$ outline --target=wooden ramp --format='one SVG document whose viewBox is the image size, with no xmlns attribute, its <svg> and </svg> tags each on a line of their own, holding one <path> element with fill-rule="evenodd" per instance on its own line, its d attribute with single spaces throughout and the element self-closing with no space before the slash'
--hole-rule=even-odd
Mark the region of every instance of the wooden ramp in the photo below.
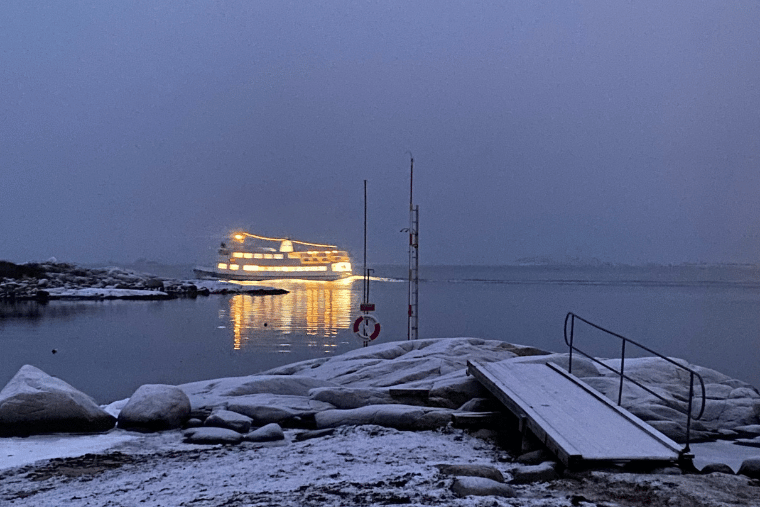
<svg viewBox="0 0 760 507">
<path fill-rule="evenodd" d="M 681 456 L 681 447 L 673 441 L 577 378 L 551 363 L 526 363 L 511 361 L 488 363 L 468 361 L 468 371 L 520 419 L 521 430 L 530 429 L 568 468 L 587 461 L 624 462 L 638 461 L 661 462 L 678 462 L 689 456 Z"/>
</svg>

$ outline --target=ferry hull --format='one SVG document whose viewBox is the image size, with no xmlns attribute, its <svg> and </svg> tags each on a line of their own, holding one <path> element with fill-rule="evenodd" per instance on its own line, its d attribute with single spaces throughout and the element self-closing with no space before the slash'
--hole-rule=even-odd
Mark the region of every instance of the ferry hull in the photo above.
<svg viewBox="0 0 760 507">
<path fill-rule="evenodd" d="M 332 281 L 346 278 L 352 276 L 352 272 L 260 272 L 222 271 L 214 268 L 206 267 L 197 267 L 193 269 L 197 276 L 201 278 L 210 278 L 223 280 L 242 281 L 258 281 L 269 280 L 292 279 L 309 280 Z"/>
</svg>

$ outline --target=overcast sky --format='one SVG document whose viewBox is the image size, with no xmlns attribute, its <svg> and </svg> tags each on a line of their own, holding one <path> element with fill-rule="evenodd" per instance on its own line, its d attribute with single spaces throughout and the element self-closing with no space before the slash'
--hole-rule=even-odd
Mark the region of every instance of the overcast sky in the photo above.
<svg viewBox="0 0 760 507">
<path fill-rule="evenodd" d="M 337 243 L 362 258 L 363 179 L 369 180 L 369 263 L 406 263 L 409 187 L 409 150 L 415 157 L 415 201 L 420 207 L 420 263 L 425 264 L 501 264 L 532 256 L 593 258 L 621 263 L 760 262 L 760 3 L 753 1 L 571 1 L 431 2 L 143 1 L 2 1 L 0 13 L 0 259 L 127 263 L 142 257 L 163 262 L 209 262 L 222 236 L 238 226 L 255 233 Z"/>
</svg>

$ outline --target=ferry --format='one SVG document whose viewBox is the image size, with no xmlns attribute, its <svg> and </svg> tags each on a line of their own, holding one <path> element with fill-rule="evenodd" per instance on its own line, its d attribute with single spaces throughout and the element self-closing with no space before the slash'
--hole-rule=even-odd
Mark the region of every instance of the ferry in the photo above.
<svg viewBox="0 0 760 507">
<path fill-rule="evenodd" d="M 287 238 L 273 238 L 242 232 L 235 232 L 230 235 L 229 241 L 221 243 L 215 267 L 196 267 L 194 271 L 198 277 L 245 281 L 254 281 L 279 279 L 338 280 L 352 275 L 352 267 L 350 257 L 346 251 L 338 250 L 337 246 L 299 241 Z"/>
</svg>

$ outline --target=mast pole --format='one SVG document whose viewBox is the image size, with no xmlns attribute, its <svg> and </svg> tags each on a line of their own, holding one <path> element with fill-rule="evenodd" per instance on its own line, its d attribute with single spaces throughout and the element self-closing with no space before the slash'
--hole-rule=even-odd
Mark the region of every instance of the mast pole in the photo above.
<svg viewBox="0 0 760 507">
<path fill-rule="evenodd" d="M 364 183 L 364 243 L 363 266 L 363 302 L 366 303 L 368 302 L 368 292 L 369 292 L 367 271 L 366 267 L 367 261 L 367 181 L 365 178 Z"/>
<path fill-rule="evenodd" d="M 414 206 L 413 201 L 413 156 L 410 151 L 410 207 L 409 230 L 409 272 L 408 295 L 408 340 L 416 340 L 418 336 L 418 227 L 418 206 Z"/>
</svg>

